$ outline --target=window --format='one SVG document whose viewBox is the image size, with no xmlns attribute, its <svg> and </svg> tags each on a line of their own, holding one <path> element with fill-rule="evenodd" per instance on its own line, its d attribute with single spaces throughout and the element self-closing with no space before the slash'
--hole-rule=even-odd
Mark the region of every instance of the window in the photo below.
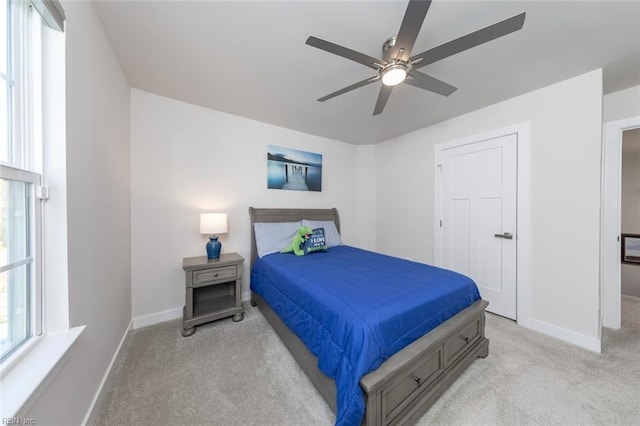
<svg viewBox="0 0 640 426">
<path fill-rule="evenodd" d="M 40 36 L 41 24 L 40 16 L 28 2 L 20 0 L 0 0 L 0 360 L 4 360 L 29 339 L 41 333 L 41 261 L 40 257 L 41 237 L 41 201 L 35 194 L 40 191 L 41 175 L 41 104 Z"/>
</svg>

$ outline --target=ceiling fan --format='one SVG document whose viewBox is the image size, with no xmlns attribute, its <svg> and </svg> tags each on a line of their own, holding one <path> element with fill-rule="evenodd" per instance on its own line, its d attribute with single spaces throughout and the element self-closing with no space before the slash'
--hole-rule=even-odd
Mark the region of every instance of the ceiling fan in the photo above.
<svg viewBox="0 0 640 426">
<path fill-rule="evenodd" d="M 382 84 L 373 113 L 374 116 L 382 113 L 394 86 L 404 83 L 445 96 L 451 95 L 457 88 L 418 71 L 419 68 L 516 31 L 520 30 L 524 23 L 526 13 L 522 13 L 496 23 L 415 55 L 411 56 L 411 52 L 432 0 L 410 0 L 397 36 L 392 37 L 385 41 L 382 47 L 382 60 L 313 36 L 308 37 L 306 44 L 359 63 L 377 71 L 377 75 L 358 82 L 318 99 L 322 102 L 380 80 Z"/>
</svg>

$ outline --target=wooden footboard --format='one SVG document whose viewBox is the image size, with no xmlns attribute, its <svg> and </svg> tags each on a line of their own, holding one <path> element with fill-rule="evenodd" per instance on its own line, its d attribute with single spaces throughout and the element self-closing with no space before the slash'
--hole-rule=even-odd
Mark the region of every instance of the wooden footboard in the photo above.
<svg viewBox="0 0 640 426">
<path fill-rule="evenodd" d="M 486 301 L 478 301 L 473 304 L 390 358 L 377 369 L 363 377 L 360 383 L 365 395 L 366 405 L 364 425 L 380 425 L 411 424 L 416 422 L 477 357 L 487 357 L 489 341 L 484 336 Z M 334 381 L 322 373 L 317 367 L 317 358 L 309 352 L 304 344 L 282 321 L 266 302 L 258 295 L 252 292 L 252 303 L 257 305 L 332 410 L 336 412 L 336 389 Z"/>
<path fill-rule="evenodd" d="M 478 301 L 394 355 L 377 369 L 363 377 L 360 383 L 366 398 L 365 425 L 379 425 L 414 424 L 464 371 L 477 357 L 487 357 L 489 340 L 484 337 L 486 301 Z"/>
</svg>

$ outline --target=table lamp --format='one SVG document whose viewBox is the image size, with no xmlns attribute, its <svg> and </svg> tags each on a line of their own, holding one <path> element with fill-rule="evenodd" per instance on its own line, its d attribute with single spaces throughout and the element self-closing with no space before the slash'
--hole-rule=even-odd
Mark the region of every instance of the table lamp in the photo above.
<svg viewBox="0 0 640 426">
<path fill-rule="evenodd" d="M 227 215 L 224 213 L 204 213 L 200 215 L 200 233 L 209 235 L 209 240 L 206 245 L 207 257 L 209 259 L 219 259 L 222 244 L 218 241 L 218 237 L 216 234 L 226 233 L 228 231 L 227 220 Z"/>
</svg>

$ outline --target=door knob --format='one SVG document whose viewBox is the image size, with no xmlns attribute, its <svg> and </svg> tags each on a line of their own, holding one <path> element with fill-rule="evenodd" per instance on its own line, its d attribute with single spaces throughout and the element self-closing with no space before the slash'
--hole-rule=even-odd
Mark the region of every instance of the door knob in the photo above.
<svg viewBox="0 0 640 426">
<path fill-rule="evenodd" d="M 513 239 L 513 234 L 511 233 L 506 232 L 502 234 L 494 234 L 495 237 L 507 239 Z"/>
</svg>

